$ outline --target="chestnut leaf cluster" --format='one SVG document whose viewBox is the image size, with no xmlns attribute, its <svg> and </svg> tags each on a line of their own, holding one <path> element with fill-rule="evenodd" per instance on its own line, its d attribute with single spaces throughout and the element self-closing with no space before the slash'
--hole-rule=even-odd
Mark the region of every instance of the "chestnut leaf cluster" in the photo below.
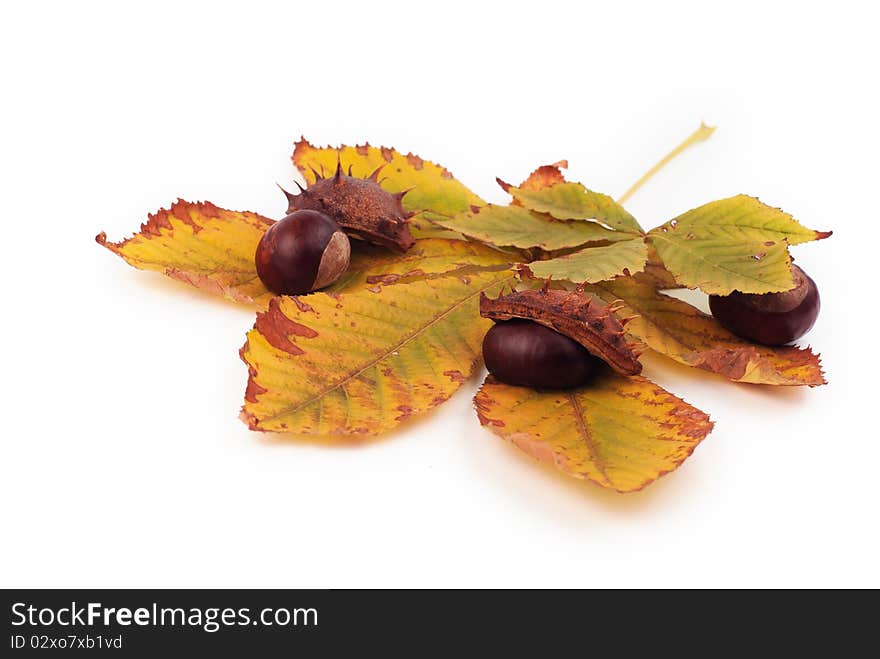
<svg viewBox="0 0 880 659">
<path fill-rule="evenodd" d="M 253 430 L 322 437 L 364 437 L 386 432 L 442 404 L 473 375 L 483 357 L 490 373 L 473 401 L 481 424 L 514 446 L 568 474 L 623 493 L 638 490 L 679 466 L 714 427 L 708 416 L 645 377 L 640 357 L 646 350 L 736 382 L 782 386 L 823 384 L 825 380 L 817 354 L 792 344 L 816 322 L 820 300 L 815 282 L 792 262 L 789 247 L 831 235 L 805 228 L 788 213 L 745 195 L 709 202 L 646 232 L 619 201 L 564 178 L 565 161 L 539 167 L 518 186 L 497 180 L 510 197 L 508 205 L 489 205 L 441 166 L 409 153 L 368 145 L 317 147 L 303 139 L 297 142 L 291 159 L 306 183 L 279 208 L 280 221 L 203 202 L 179 202 L 150 216 L 133 237 L 114 243 L 99 233 L 98 242 L 136 268 L 156 271 L 205 291 L 260 309 L 240 353 L 248 374 L 241 419 Z M 708 293 L 711 316 L 663 291 L 681 286 Z"/>
</svg>

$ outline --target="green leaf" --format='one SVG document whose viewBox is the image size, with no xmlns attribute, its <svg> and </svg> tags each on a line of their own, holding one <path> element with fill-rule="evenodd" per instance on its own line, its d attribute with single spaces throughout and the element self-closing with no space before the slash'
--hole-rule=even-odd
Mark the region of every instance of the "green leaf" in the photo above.
<svg viewBox="0 0 880 659">
<path fill-rule="evenodd" d="M 634 274 L 644 269 L 648 254 L 647 245 L 643 239 L 637 238 L 612 244 L 607 246 L 587 248 L 572 254 L 544 261 L 537 261 L 519 266 L 519 270 L 529 276 L 544 279 L 565 280 L 575 283 L 594 283 L 610 279 L 617 276 Z"/>
<path fill-rule="evenodd" d="M 531 210 L 548 214 L 557 219 L 580 220 L 592 220 L 603 224 L 613 229 L 638 235 L 642 230 L 635 218 L 610 196 L 588 190 L 582 184 L 574 182 L 564 182 L 536 190 L 512 187 L 506 184 L 502 185 L 521 205 Z"/>
<path fill-rule="evenodd" d="M 710 294 L 728 295 L 735 290 L 759 294 L 789 290 L 794 284 L 791 272 L 791 260 L 787 246 L 828 237 L 831 232 L 818 232 L 803 227 L 790 215 L 746 195 L 711 202 L 687 212 L 649 232 L 649 238 L 666 266 L 679 284 L 692 288 L 699 288 Z"/>
<path fill-rule="evenodd" d="M 473 207 L 470 211 L 445 220 L 434 220 L 439 226 L 455 231 L 475 240 L 500 247 L 513 247 L 525 249 L 538 247 L 548 251 L 577 247 L 591 242 L 625 240 L 632 235 L 613 231 L 594 223 L 558 221 L 517 206 L 486 205 Z"/>
</svg>

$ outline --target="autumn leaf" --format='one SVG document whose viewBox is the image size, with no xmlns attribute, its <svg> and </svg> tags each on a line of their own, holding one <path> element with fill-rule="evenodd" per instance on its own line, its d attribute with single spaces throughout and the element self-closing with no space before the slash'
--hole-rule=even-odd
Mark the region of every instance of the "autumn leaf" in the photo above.
<svg viewBox="0 0 880 659">
<path fill-rule="evenodd" d="M 473 205 L 482 205 L 486 203 L 461 183 L 444 167 L 425 160 L 411 153 L 403 154 L 391 148 L 371 146 L 367 143 L 361 146 L 315 147 L 303 138 L 296 145 L 291 159 L 310 185 L 315 182 L 315 172 L 328 175 L 336 171 L 337 163 L 341 163 L 344 171 L 351 167 L 352 176 L 366 178 L 378 167 L 382 166 L 379 179 L 382 187 L 390 192 L 410 191 L 401 199 L 405 211 L 419 213 L 412 223 L 413 232 L 416 237 L 447 237 L 427 220 L 450 217 L 467 210 Z"/>
<path fill-rule="evenodd" d="M 707 415 L 641 376 L 624 377 L 607 369 L 588 385 L 574 390 L 544 391 L 506 385 L 489 376 L 473 399 L 481 424 L 533 457 L 577 478 L 590 480 L 599 485 L 621 492 L 637 491 L 679 466 L 708 434 L 714 426 Z"/>
<path fill-rule="evenodd" d="M 96 237 L 97 242 L 121 257 L 132 266 L 140 269 L 157 271 L 211 293 L 242 303 L 266 304 L 270 296 L 255 271 L 254 256 L 259 239 L 274 221 L 254 213 L 233 211 L 220 208 L 208 202 L 194 203 L 179 200 L 169 208 L 148 216 L 139 233 L 128 239 L 117 243 L 108 242 L 104 232 Z"/>
<path fill-rule="evenodd" d="M 303 435 L 373 435 L 389 429 L 444 402 L 467 380 L 479 359 L 482 339 L 491 322 L 478 316 L 479 293 L 497 291 L 515 278 L 505 263 L 439 273 L 411 273 L 400 279 L 375 280 L 375 287 L 358 287 L 341 294 L 316 293 L 304 298 L 290 297 L 272 299 L 268 311 L 260 313 L 240 354 L 250 370 L 242 417 L 252 430 L 287 432 Z"/>
<path fill-rule="evenodd" d="M 636 276 L 638 280 L 644 283 L 648 283 L 656 289 L 670 289 L 683 288 L 675 280 L 673 276 L 666 268 L 653 245 L 646 243 L 647 247 L 647 258 L 644 271 Z"/>
<path fill-rule="evenodd" d="M 534 170 L 517 188 L 528 191 L 538 191 L 566 181 L 560 169 L 568 169 L 568 160 L 562 160 L 550 165 L 543 165 Z M 499 179 L 495 179 L 503 188 L 507 185 Z M 518 203 L 515 199 L 513 203 Z"/>
<path fill-rule="evenodd" d="M 420 240 L 404 254 L 394 253 L 380 247 L 358 242 L 352 245 L 351 262 L 346 272 L 332 285 L 324 290 L 330 293 L 343 293 L 362 287 L 373 289 L 384 284 L 397 283 L 418 277 L 448 275 L 454 272 L 463 276 L 472 270 L 510 264 L 510 256 L 481 244 L 465 241 L 434 238 Z"/>
<path fill-rule="evenodd" d="M 794 286 L 787 246 L 828 237 L 832 233 L 814 231 L 801 226 L 791 215 L 744 194 L 709 203 L 687 212 L 649 232 L 649 238 L 666 267 L 680 284 L 712 294 L 726 295 L 736 290 L 747 293 L 785 292 Z"/>
<path fill-rule="evenodd" d="M 208 202 L 198 203 L 179 201 L 170 208 L 150 216 L 136 236 L 118 243 L 107 242 L 105 233 L 100 233 L 96 240 L 136 268 L 157 271 L 211 293 L 239 302 L 265 308 L 273 295 L 261 282 L 255 269 L 254 254 L 260 238 L 274 221 L 253 213 L 224 210 Z M 350 267 L 327 291 L 343 292 L 359 286 L 375 287 L 375 280 L 386 280 L 410 273 L 430 272 L 437 273 L 465 269 L 469 265 L 482 266 L 509 262 L 507 256 L 484 246 L 459 240 L 423 239 L 403 255 L 360 242 L 353 243 Z"/>
<path fill-rule="evenodd" d="M 558 182 L 550 186 L 536 189 L 532 186 L 525 188 L 517 188 L 499 180 L 499 184 L 520 204 L 524 207 L 537 212 L 546 213 L 557 219 L 564 220 L 592 220 L 603 224 L 615 230 L 636 235 L 641 234 L 642 230 L 635 218 L 609 196 L 589 190 L 579 183 L 571 182 Z"/>
<path fill-rule="evenodd" d="M 480 242 L 501 247 L 514 247 L 522 249 L 538 248 L 548 251 L 577 247 L 588 243 L 631 239 L 633 235 L 612 231 L 596 223 L 559 221 L 518 206 L 479 205 L 453 218 L 434 220 L 435 224 L 459 233 Z"/>
<path fill-rule="evenodd" d="M 789 346 L 771 347 L 752 344 L 737 337 L 719 325 L 716 320 L 687 303 L 659 292 L 651 285 L 633 278 L 625 278 L 590 286 L 587 290 L 607 301 L 622 300 L 625 305 L 619 313 L 623 315 L 636 315 L 626 327 L 628 334 L 652 349 L 680 363 L 719 374 L 737 382 L 786 386 L 801 385 L 817 386 L 825 383 L 819 359 L 811 350 Z"/>
<path fill-rule="evenodd" d="M 634 274 L 644 269 L 647 257 L 647 245 L 641 237 L 604 246 L 587 248 L 562 257 L 519 265 L 518 270 L 527 276 L 543 279 L 563 280 L 575 283 L 587 282 L 592 283 L 611 279 L 617 276 Z"/>
</svg>

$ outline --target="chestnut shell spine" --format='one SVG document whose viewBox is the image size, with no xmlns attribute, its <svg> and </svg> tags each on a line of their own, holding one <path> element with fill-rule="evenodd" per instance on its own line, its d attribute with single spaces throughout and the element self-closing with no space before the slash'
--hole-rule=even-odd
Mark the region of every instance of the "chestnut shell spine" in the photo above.
<svg viewBox="0 0 880 659">
<path fill-rule="evenodd" d="M 320 211 L 330 216 L 352 237 L 385 247 L 400 252 L 405 252 L 414 244 L 415 240 L 407 223 L 412 215 L 404 210 L 401 202 L 407 191 L 392 194 L 382 189 L 378 183 L 379 175 L 385 165 L 380 166 L 366 179 L 351 176 L 351 166 L 347 174 L 343 173 L 341 162 L 337 162 L 337 170 L 333 176 L 325 178 L 313 170 L 316 182 L 304 190 L 300 185 L 300 194 L 293 194 L 282 189 L 288 200 L 288 213 L 305 209 Z"/>
<path fill-rule="evenodd" d="M 542 325 L 527 320 L 513 319 L 495 324 L 486 334 L 483 341 L 483 355 L 487 370 L 499 380 L 508 384 L 544 389 L 560 389 L 577 387 L 587 383 L 602 362 L 574 340 Z"/>
<path fill-rule="evenodd" d="M 588 296 L 582 290 L 570 291 L 545 288 L 541 290 L 527 290 L 514 292 L 491 299 L 481 293 L 480 306 L 481 315 L 496 321 L 504 321 L 516 318 L 533 321 L 572 339 L 606 362 L 616 371 L 625 375 L 638 375 L 642 369 L 635 346 L 626 341 L 624 326 L 630 319 L 619 320 L 613 315 L 616 309 Z"/>
<path fill-rule="evenodd" d="M 262 237 L 256 249 L 255 260 L 257 274 L 266 287 L 274 293 L 291 295 L 304 294 L 331 284 L 348 268 L 350 256 L 350 247 L 348 239 L 336 222 L 324 214 L 316 211 L 306 210 L 292 213 L 270 227 Z"/>
<path fill-rule="evenodd" d="M 710 295 L 709 300 L 710 310 L 719 323 L 737 336 L 769 346 L 779 346 L 793 342 L 810 330 L 816 321 L 821 306 L 817 285 L 800 267 L 793 266 L 792 271 L 796 286 L 791 291 L 763 294 L 747 294 L 736 292 L 726 296 Z"/>
</svg>

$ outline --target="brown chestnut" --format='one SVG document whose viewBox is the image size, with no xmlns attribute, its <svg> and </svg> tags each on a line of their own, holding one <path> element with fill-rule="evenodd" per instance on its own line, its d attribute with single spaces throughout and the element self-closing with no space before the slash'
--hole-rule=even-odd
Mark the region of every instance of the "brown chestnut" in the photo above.
<svg viewBox="0 0 880 659">
<path fill-rule="evenodd" d="M 483 354 L 487 370 L 499 380 L 512 385 L 556 389 L 577 387 L 586 383 L 602 362 L 574 340 L 542 325 L 528 320 L 513 319 L 496 323 L 486 334 L 483 341 Z"/>
<path fill-rule="evenodd" d="M 323 213 L 312 210 L 301 210 L 290 214 L 270 227 L 259 241 L 255 256 L 256 271 L 264 285 L 274 293 L 291 295 L 304 294 L 330 285 L 348 268 L 350 257 L 350 246 L 349 239 L 336 222 Z"/>
<path fill-rule="evenodd" d="M 798 267 L 793 265 L 794 288 L 786 292 L 762 294 L 747 294 L 735 292 L 727 296 L 710 295 L 709 302 L 711 312 L 721 325 L 740 337 L 766 345 L 775 346 L 787 344 L 801 337 L 813 326 L 820 310 L 820 299 L 816 283 Z"/>
</svg>

